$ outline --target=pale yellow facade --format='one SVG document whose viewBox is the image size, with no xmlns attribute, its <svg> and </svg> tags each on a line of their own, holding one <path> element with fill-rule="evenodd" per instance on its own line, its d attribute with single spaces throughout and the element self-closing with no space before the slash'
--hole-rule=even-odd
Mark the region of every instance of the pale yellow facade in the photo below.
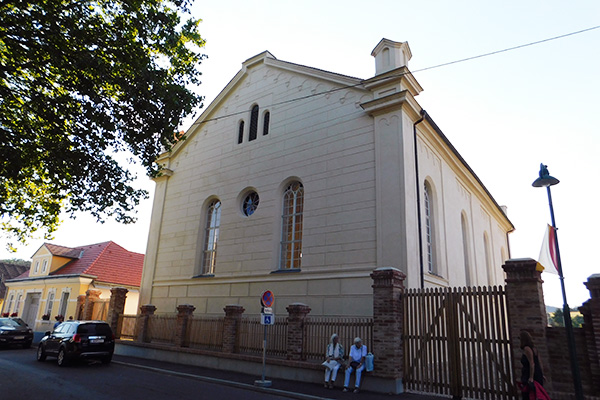
<svg viewBox="0 0 600 400">
<path fill-rule="evenodd" d="M 43 245 L 33 257 L 28 278 L 14 279 L 6 282 L 7 290 L 5 299 L 9 299 L 2 306 L 2 312 L 11 314 L 15 313 L 36 331 L 45 331 L 50 329 L 55 325 L 57 315 L 62 315 L 66 320 L 70 317 L 76 318 L 78 296 L 83 295 L 90 289 L 100 291 L 99 301 L 94 310 L 94 319 L 105 319 L 111 294 L 110 289 L 114 287 L 124 287 L 128 289 L 125 313 L 136 314 L 139 298 L 139 288 L 97 282 L 94 276 L 82 274 L 64 275 L 48 275 L 69 262 L 70 258 L 54 256 Z"/>
</svg>

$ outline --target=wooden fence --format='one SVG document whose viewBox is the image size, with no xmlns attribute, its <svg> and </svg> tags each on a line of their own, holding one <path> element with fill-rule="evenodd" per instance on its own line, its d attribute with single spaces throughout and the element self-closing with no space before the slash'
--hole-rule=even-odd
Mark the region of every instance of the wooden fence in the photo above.
<svg viewBox="0 0 600 400">
<path fill-rule="evenodd" d="M 153 315 L 149 318 L 148 325 L 148 340 L 151 342 L 169 344 L 175 344 L 175 339 L 174 331 L 177 321 L 177 315 Z"/>
<path fill-rule="evenodd" d="M 136 328 L 138 316 L 136 315 L 132 315 L 120 314 L 118 322 L 118 330 L 120 339 L 135 340 L 137 336 Z"/>
<path fill-rule="evenodd" d="M 187 338 L 186 343 L 188 343 L 189 347 L 220 351 L 222 349 L 223 339 L 223 317 L 203 317 L 195 316 L 189 319 L 186 332 Z"/>
<path fill-rule="evenodd" d="M 404 384 L 409 391 L 436 393 L 458 398 L 497 399 L 517 399 L 512 370 L 505 293 L 503 287 L 479 288 L 409 289 L 403 294 L 404 316 L 404 349 L 405 353 L 404 376 Z"/>
<path fill-rule="evenodd" d="M 239 349 L 240 353 L 253 354 L 262 354 L 265 328 L 260 322 L 260 316 L 245 316 L 241 318 L 239 337 Z M 268 356 L 285 357 L 287 353 L 287 317 L 275 317 L 275 324 L 271 326 L 266 326 L 267 336 L 267 346 L 266 353 Z"/>
<path fill-rule="evenodd" d="M 309 317 L 305 320 L 304 331 L 303 359 L 322 361 L 325 355 L 326 347 L 330 340 L 331 335 L 334 333 L 338 334 L 340 342 L 344 348 L 347 355 L 355 337 L 360 337 L 370 352 L 372 348 L 373 317 L 354 318 L 344 317 Z"/>
</svg>

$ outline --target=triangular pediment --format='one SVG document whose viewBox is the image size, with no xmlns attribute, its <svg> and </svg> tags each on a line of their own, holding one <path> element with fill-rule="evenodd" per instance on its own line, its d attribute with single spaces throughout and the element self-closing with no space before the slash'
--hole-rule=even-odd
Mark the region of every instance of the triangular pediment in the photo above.
<svg viewBox="0 0 600 400">
<path fill-rule="evenodd" d="M 231 80 L 185 133 L 186 139 L 176 144 L 171 151 L 160 156 L 157 162 L 163 164 L 169 159 L 177 155 L 202 128 L 204 124 L 224 118 L 237 115 L 239 111 L 231 109 L 228 105 L 228 100 L 235 97 L 239 89 L 244 86 L 250 86 L 258 79 L 270 79 L 270 84 L 279 85 L 283 82 L 289 93 L 294 93 L 299 97 L 322 94 L 327 96 L 328 90 L 344 88 L 370 93 L 362 87 L 362 79 L 348 76 L 289 62 L 278 60 L 270 51 L 265 51 L 244 61 L 240 70 Z M 305 93 L 310 84 L 311 92 Z"/>
</svg>

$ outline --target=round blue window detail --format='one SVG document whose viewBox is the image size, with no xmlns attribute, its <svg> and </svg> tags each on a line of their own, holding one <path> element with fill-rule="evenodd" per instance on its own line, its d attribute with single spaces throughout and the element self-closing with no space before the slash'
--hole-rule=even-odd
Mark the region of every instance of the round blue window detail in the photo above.
<svg viewBox="0 0 600 400">
<path fill-rule="evenodd" d="M 249 216 L 253 214 L 256 210 L 259 204 L 260 199 L 259 198 L 258 194 L 255 192 L 250 192 L 250 193 L 246 195 L 243 201 L 242 208 L 243 214 L 247 216 Z"/>
</svg>

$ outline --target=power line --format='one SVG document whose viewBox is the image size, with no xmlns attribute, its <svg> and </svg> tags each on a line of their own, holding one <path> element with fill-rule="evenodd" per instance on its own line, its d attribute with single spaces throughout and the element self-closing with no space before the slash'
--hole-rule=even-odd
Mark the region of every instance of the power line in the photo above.
<svg viewBox="0 0 600 400">
<path fill-rule="evenodd" d="M 524 44 L 495 51 L 474 56 L 456 60 L 432 66 L 388 76 L 377 79 L 370 79 L 370 82 L 376 82 L 401 77 L 408 74 L 412 74 L 451 65 L 502 53 L 543 43 L 575 35 L 594 30 L 600 29 L 600 25 L 573 32 Z M 270 108 L 281 105 L 318 96 L 364 85 L 365 80 L 361 80 L 360 82 L 352 85 L 348 85 L 317 93 L 307 95 L 271 104 L 265 107 Z M 245 110 L 208 119 L 198 122 L 194 122 L 192 126 L 233 116 L 245 114 L 249 111 Z"/>
</svg>

